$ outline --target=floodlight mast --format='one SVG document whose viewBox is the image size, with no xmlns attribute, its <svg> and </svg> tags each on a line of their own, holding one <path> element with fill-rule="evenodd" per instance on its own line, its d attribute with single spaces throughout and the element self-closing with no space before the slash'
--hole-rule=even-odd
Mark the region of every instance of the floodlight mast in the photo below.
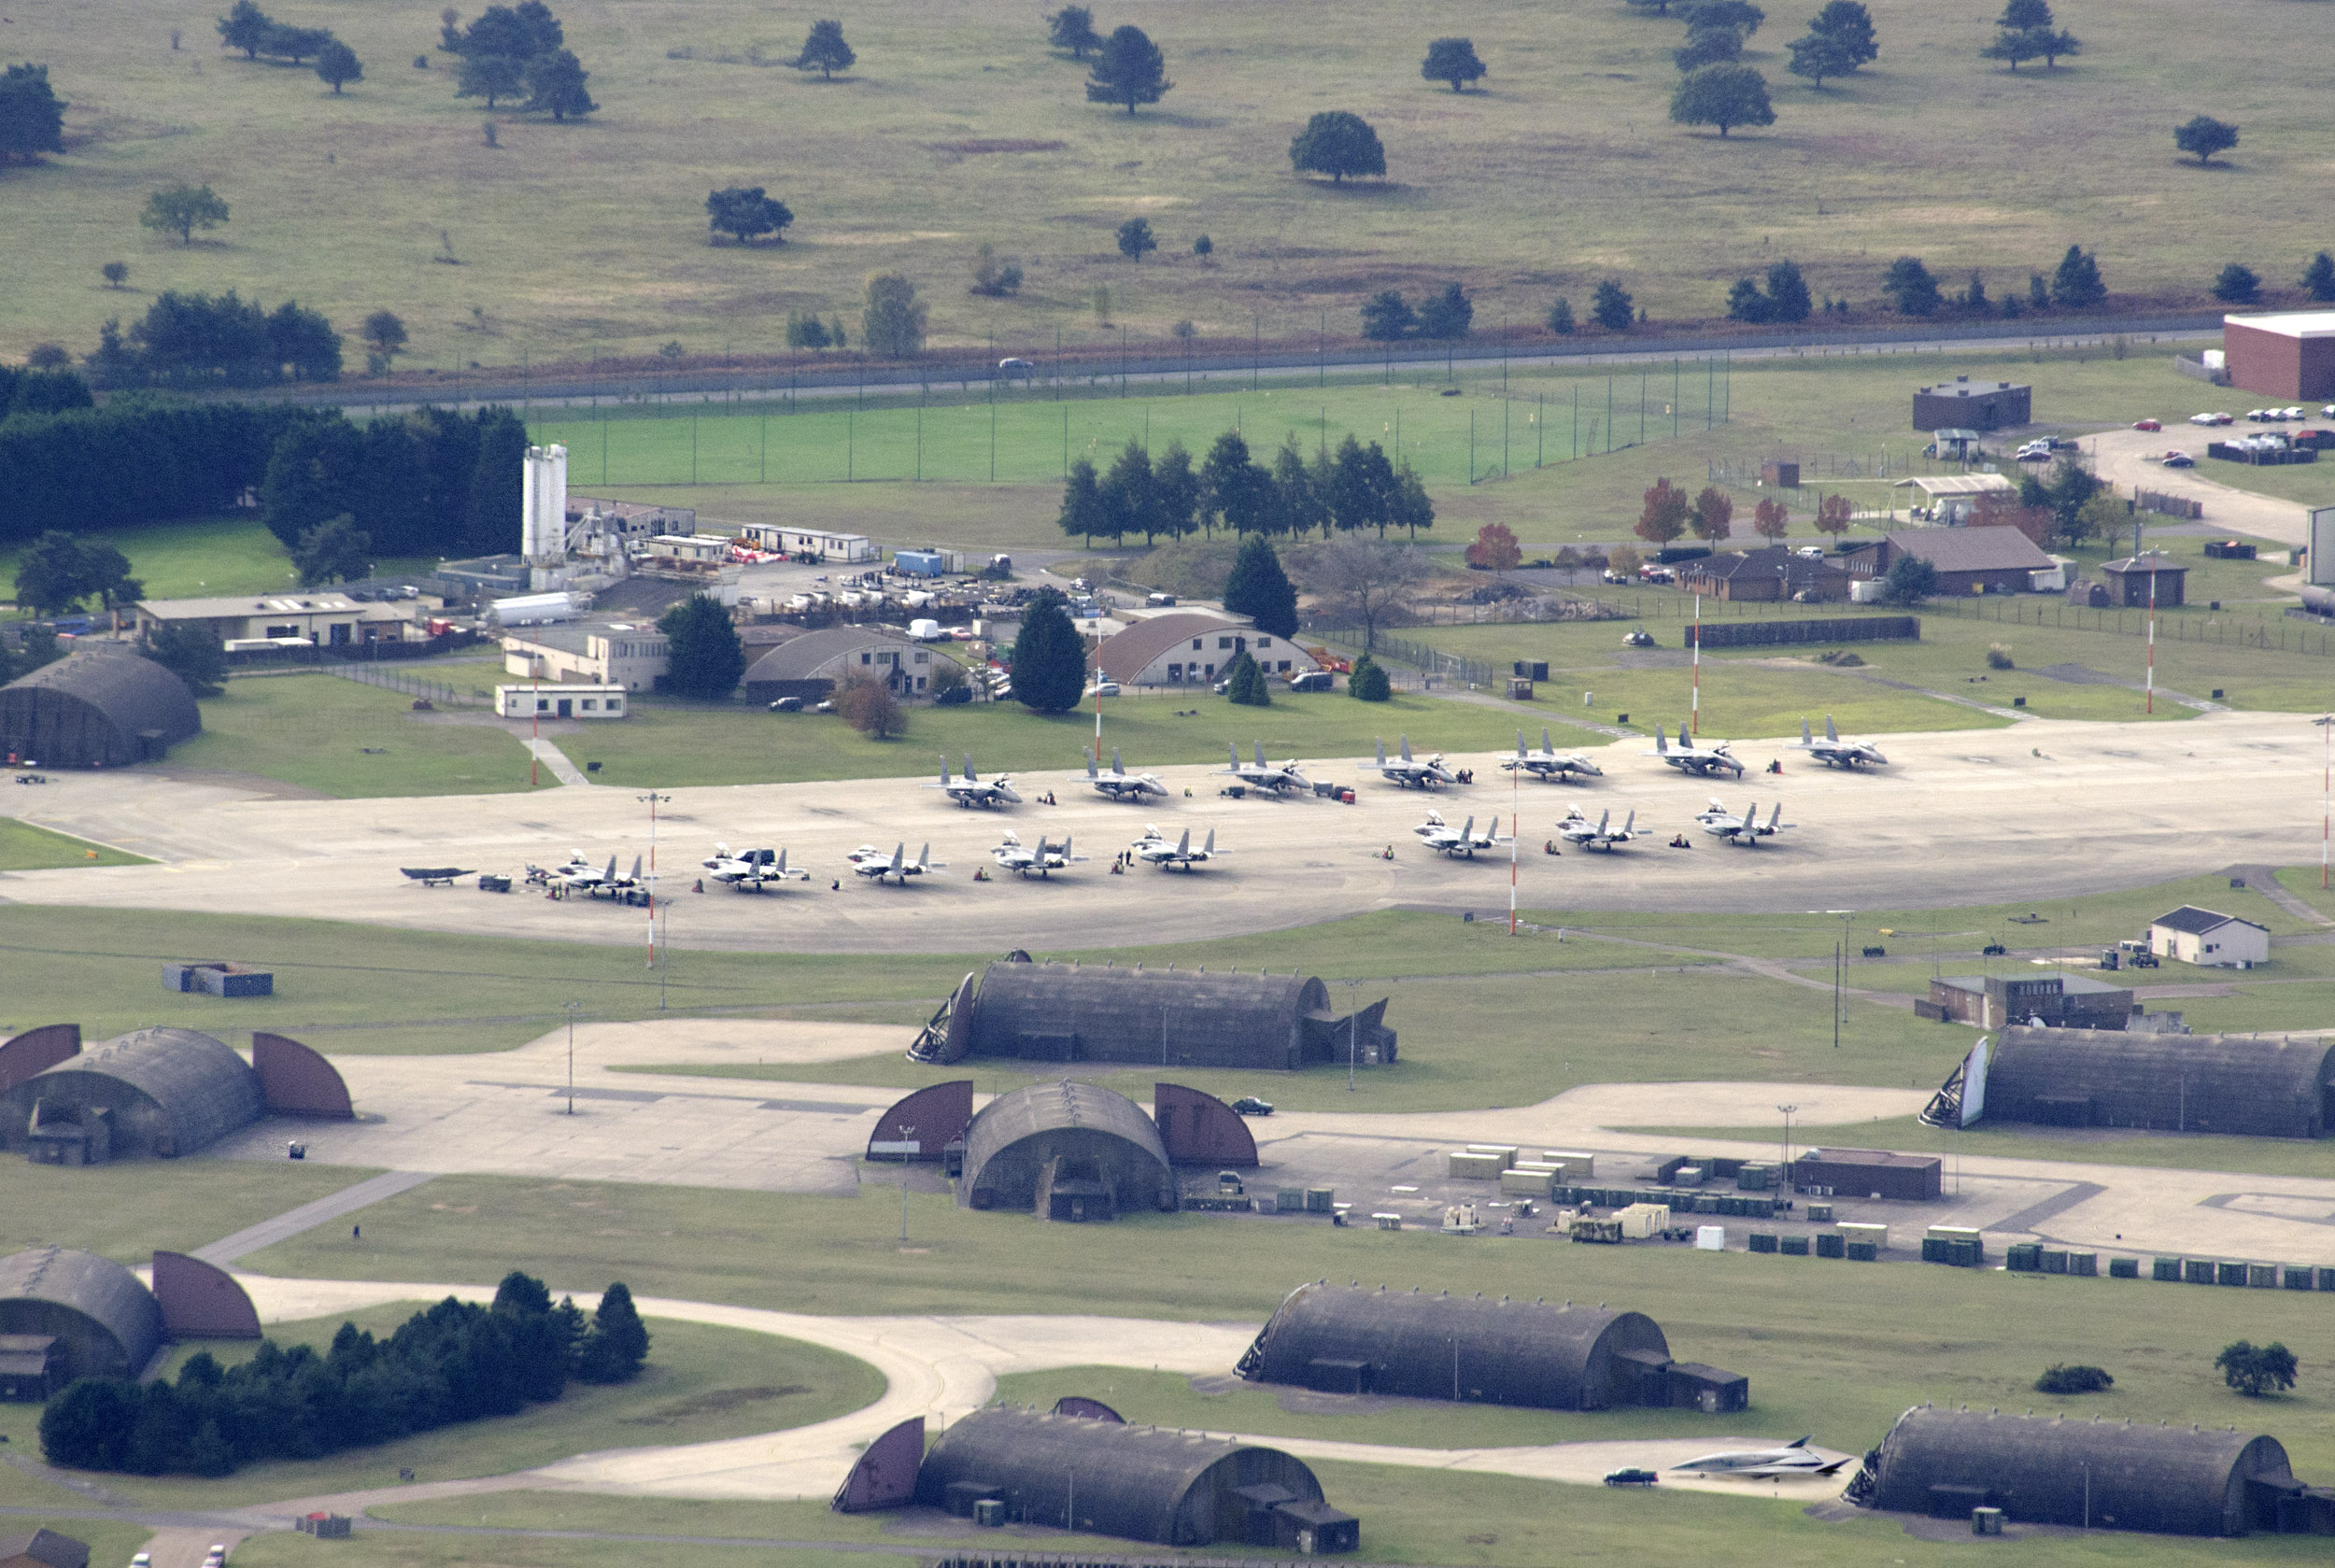
<svg viewBox="0 0 2335 1568">
<path fill-rule="evenodd" d="M 2335 826 L 2335 713 L 2312 721 L 2323 730 L 2323 784 L 2322 890 L 2328 890 L 2329 883 L 2329 848 L 2330 827 Z"/>
</svg>

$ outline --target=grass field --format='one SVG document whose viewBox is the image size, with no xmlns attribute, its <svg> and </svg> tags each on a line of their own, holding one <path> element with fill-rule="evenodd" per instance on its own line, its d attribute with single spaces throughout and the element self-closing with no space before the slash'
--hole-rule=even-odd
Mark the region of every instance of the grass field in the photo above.
<svg viewBox="0 0 2335 1568">
<path fill-rule="evenodd" d="M 804 1547 L 707 1545 L 697 1538 L 706 1534 L 678 1510 L 672 1516 L 671 1533 L 689 1539 L 687 1544 L 502 1536 L 481 1533 L 437 1533 L 361 1530 L 336 1549 L 333 1560 L 351 1568 L 634 1568 L 646 1558 L 703 1563 L 713 1568 L 870 1568 L 868 1554 Z M 315 1544 L 289 1532 L 252 1537 L 237 1547 L 234 1560 L 239 1568 L 307 1568 L 317 1560 Z M 657 1527 L 637 1521 L 608 1526 L 615 1532 L 644 1533 Z M 507 1494 L 499 1493 L 477 1500 L 490 1512 Z M 483 1510 L 473 1508 L 460 1521 L 474 1524 Z M 904 1560 L 879 1556 L 872 1562 L 884 1565 Z M 630 1504 L 616 1506 L 616 1513 L 630 1512 Z"/>
<path fill-rule="evenodd" d="M 142 1162 L 74 1168 L 41 1165 L 26 1161 L 0 1161 L 0 1253 L 38 1245 L 60 1245 L 97 1253 L 130 1266 L 144 1267 L 155 1250 L 191 1251 L 378 1173 L 347 1167 L 324 1167 L 281 1160 L 268 1163 L 197 1160 L 177 1162 L 166 1181 L 156 1181 L 154 1165 Z M 89 1044 L 106 1037 L 87 1036 Z"/>
<path fill-rule="evenodd" d="M 219 772 L 256 775 L 336 798 L 470 795 L 530 789 L 531 758 L 521 741 L 493 723 L 465 725 L 463 712 L 417 716 L 404 694 L 320 673 L 234 679 L 221 696 L 201 703 L 205 732 L 173 749 L 163 770 L 174 774 Z M 552 788 L 559 781 L 541 771 L 540 786 Z M 491 685 L 492 675 L 481 668 L 475 682 Z"/>
<path fill-rule="evenodd" d="M 98 533 L 80 533 L 78 537 L 117 546 L 131 562 L 131 574 L 144 584 L 148 598 L 198 597 L 280 591 L 298 582 L 285 550 L 256 518 L 248 516 L 188 519 Z M 24 544 L 0 545 L 0 591 L 11 591 Z M 376 562 L 376 571 L 385 575 L 431 568 L 435 562 L 387 559 Z"/>
<path fill-rule="evenodd" d="M 144 857 L 24 823 L 13 818 L 0 817 L 0 871 L 41 869 L 78 866 L 113 866 L 150 864 Z"/>
</svg>

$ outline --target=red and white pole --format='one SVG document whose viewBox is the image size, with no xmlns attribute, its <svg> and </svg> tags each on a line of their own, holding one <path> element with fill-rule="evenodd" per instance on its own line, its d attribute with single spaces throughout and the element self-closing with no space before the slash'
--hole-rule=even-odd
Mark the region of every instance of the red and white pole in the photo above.
<svg viewBox="0 0 2335 1568">
<path fill-rule="evenodd" d="M 2323 730 L 2323 825 L 2322 846 L 2322 890 L 2328 889 L 2330 827 L 2335 826 L 2335 713 L 2314 721 Z"/>
<path fill-rule="evenodd" d="M 1693 625 L 1694 629 L 1691 704 L 1691 732 L 1699 738 L 1699 678 L 1700 657 L 1700 592 L 1694 596 Z"/>
<path fill-rule="evenodd" d="M 2158 573 L 2152 565 L 2149 579 L 2150 586 L 2147 631 L 2147 662 L 2145 681 L 2146 698 L 2145 712 L 2153 715 L 2154 657 Z"/>
<path fill-rule="evenodd" d="M 1523 770 L 1521 766 L 1511 770 L 1512 798 L 1511 832 L 1511 883 L 1509 919 L 1509 936 L 1517 935 L 1518 905 L 1519 848 L 1521 841 L 1521 775 Z"/>
<path fill-rule="evenodd" d="M 537 657 L 531 655 L 531 703 L 534 711 L 531 715 L 532 741 L 540 741 L 540 719 L 541 704 L 539 699 L 541 666 Z M 539 786 L 540 758 L 531 742 L 531 789 Z"/>
</svg>

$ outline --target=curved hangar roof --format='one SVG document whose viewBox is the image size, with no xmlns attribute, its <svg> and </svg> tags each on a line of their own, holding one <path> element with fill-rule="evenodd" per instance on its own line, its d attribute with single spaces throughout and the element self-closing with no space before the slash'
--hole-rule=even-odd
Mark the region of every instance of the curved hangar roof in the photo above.
<svg viewBox="0 0 2335 1568">
<path fill-rule="evenodd" d="M 993 1406 L 974 1411 L 942 1433 L 927 1455 L 917 1478 L 917 1502 L 946 1508 L 953 1489 L 1004 1500 L 1010 1516 L 1028 1522 L 1174 1546 L 1243 1543 L 1250 1516 L 1285 1502 L 1320 1503 L 1323 1490 L 1308 1465 L 1285 1452 L 1170 1429 L 1123 1425 L 1080 1417 Z"/>
<path fill-rule="evenodd" d="M 1346 1020 L 1332 1018 L 1326 988 L 1319 979 L 1289 975 L 996 962 L 982 976 L 967 1046 L 969 1053 L 1053 1061 L 1120 1061 L 1153 1066 L 1295 1069 L 1309 1059 L 1343 1060 Z M 1360 1025 L 1366 1046 L 1392 1046 L 1375 1014 Z"/>
<path fill-rule="evenodd" d="M 54 1335 L 65 1349 L 64 1380 L 86 1375 L 137 1376 L 162 1343 L 164 1333 L 161 1308 L 143 1284 L 122 1265 L 88 1252 L 40 1246 L 0 1258 L 0 1333 Z"/>
<path fill-rule="evenodd" d="M 116 1150 L 167 1158 L 191 1153 L 261 1117 L 264 1107 L 258 1075 L 235 1052 L 213 1037 L 186 1028 L 162 1027 L 130 1033 L 67 1059 L 20 1083 L 0 1100 L 11 1120 L 5 1125 L 12 1139 L 20 1138 L 35 1099 L 57 1108 L 106 1107 L 116 1112 Z"/>
<path fill-rule="evenodd" d="M 1652 1319 L 1635 1311 L 1309 1283 L 1290 1293 L 1242 1360 L 1240 1374 L 1253 1380 L 1323 1390 L 1579 1410 L 1668 1402 L 1662 1392 L 1647 1391 L 1646 1378 L 1663 1377 L 1671 1363 L 1666 1338 Z"/>
<path fill-rule="evenodd" d="M 1121 1208 L 1175 1208 L 1179 1187 L 1155 1127 L 1138 1104 L 1093 1084 L 1066 1081 L 1034 1085 L 995 1098 L 975 1116 L 967 1130 L 959 1202 L 976 1208 L 1036 1208 L 1049 1194 L 1109 1200 L 1098 1211 L 1081 1209 L 1075 1217 L 1105 1218 Z M 1043 1211 L 1044 1217 L 1073 1218 L 1051 1201 Z"/>
<path fill-rule="evenodd" d="M 0 749 L 58 767 L 120 766 L 160 757 L 168 746 L 200 733 L 200 713 L 191 691 L 177 675 L 151 660 L 127 651 L 78 651 L 0 688 Z"/>
<path fill-rule="evenodd" d="M 2016 1026 L 2002 1029 L 1987 1064 L 1984 1093 L 1985 1119 L 2065 1125 L 2136 1126 L 2250 1136 L 2323 1137 L 2335 1123 L 2335 1040 L 2246 1035 L 2177 1035 Z"/>
<path fill-rule="evenodd" d="M 2270 1490 L 2293 1486 L 2286 1453 L 2276 1439 L 2237 1432 L 1946 1410 L 1924 1406 L 1906 1410 L 1880 1445 L 1874 1505 L 1885 1509 L 1966 1519 L 1974 1506 L 1995 1505 L 2017 1522 L 2098 1527 L 2190 1535 L 2244 1534 L 2257 1520 L 2250 1482 L 2270 1483 Z"/>
</svg>

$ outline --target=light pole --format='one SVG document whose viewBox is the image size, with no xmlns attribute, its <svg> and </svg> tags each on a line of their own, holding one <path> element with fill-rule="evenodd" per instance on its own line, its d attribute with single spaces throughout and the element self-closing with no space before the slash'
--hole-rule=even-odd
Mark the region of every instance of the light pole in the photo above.
<svg viewBox="0 0 2335 1568">
<path fill-rule="evenodd" d="M 1842 931 L 1836 941 L 1833 1028 L 1834 1049 L 1839 1050 L 1845 1002 L 1844 987 L 1846 937 L 1848 920 L 1855 911 L 1847 910 L 1827 910 L 1826 913 L 1839 916 L 1843 922 Z"/>
<path fill-rule="evenodd" d="M 564 1004 L 567 1016 L 568 1052 L 568 1084 L 566 1115 L 574 1115 L 574 1033 L 575 1016 L 582 1004 L 578 999 L 571 999 Z"/>
<path fill-rule="evenodd" d="M 1790 1118 L 1800 1109 L 1797 1104 L 1782 1104 L 1776 1107 L 1783 1115 L 1784 1123 L 1783 1144 L 1783 1162 L 1788 1180 L 1791 1160 Z"/>
<path fill-rule="evenodd" d="M 2328 853 L 2330 824 L 2335 824 L 2335 713 L 2312 721 L 2323 730 L 2323 823 L 2322 844 L 2322 890 L 2328 889 L 2329 859 Z"/>
<path fill-rule="evenodd" d="M 908 1214 L 909 1171 L 907 1160 L 903 1160 L 901 1167 L 902 1177 L 900 1185 L 901 1209 L 900 1243 L 904 1247 L 908 1242 Z M 913 1143 L 916 1130 L 914 1124 L 903 1124 L 899 1129 L 901 1141 Z"/>
<path fill-rule="evenodd" d="M 635 798 L 650 807 L 651 841 L 649 859 L 648 968 L 657 968 L 657 932 L 655 890 L 657 876 L 656 855 L 658 833 L 658 819 L 657 809 L 659 804 L 670 802 L 672 797 L 652 791 Z"/>
<path fill-rule="evenodd" d="M 1358 1056 L 1358 1012 L 1355 1006 L 1359 980 L 1348 979 L 1342 982 L 1349 988 L 1350 1031 L 1350 1094 L 1356 1092 L 1356 1064 Z"/>
</svg>

